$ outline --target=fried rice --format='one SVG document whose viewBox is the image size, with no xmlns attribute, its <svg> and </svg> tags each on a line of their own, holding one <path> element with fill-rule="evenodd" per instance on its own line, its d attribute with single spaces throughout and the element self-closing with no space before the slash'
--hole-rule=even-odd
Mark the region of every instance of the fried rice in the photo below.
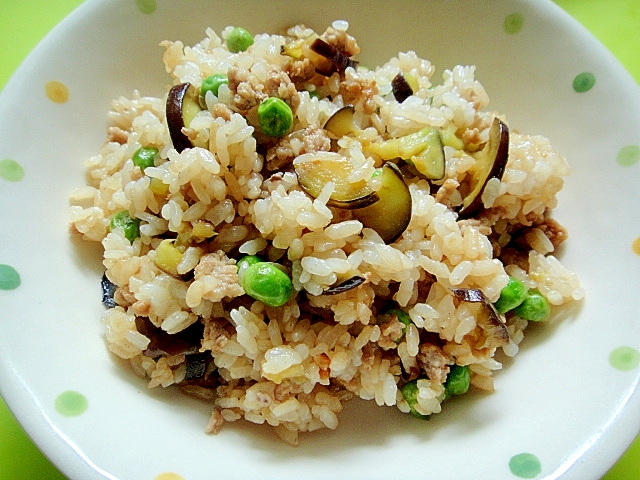
<svg viewBox="0 0 640 480">
<path fill-rule="evenodd" d="M 376 68 L 366 68 L 354 62 L 328 73 L 308 51 L 309 39 L 320 38 L 349 60 L 361 52 L 356 40 L 347 33 L 348 22 L 336 21 L 320 34 L 300 24 L 278 34 L 257 34 L 246 51 L 230 52 L 225 41 L 234 28 L 206 32 L 206 38 L 191 47 L 179 41 L 162 41 L 164 63 L 174 85 L 189 83 L 198 89 L 211 74 L 225 74 L 229 82 L 199 98 L 201 109 L 182 133 L 196 146 L 178 151 L 171 139 L 166 111 L 167 99 L 134 94 L 112 101 L 107 137 L 98 154 L 86 160 L 87 183 L 71 193 L 71 231 L 104 246 L 105 281 L 116 290 L 102 318 L 109 350 L 155 387 L 179 388 L 212 404 L 212 414 L 205 431 L 217 433 L 225 422 L 240 420 L 271 425 L 283 440 L 296 445 L 300 432 L 337 428 L 344 402 L 355 397 L 426 416 L 442 411 L 447 378 L 454 366 L 468 367 L 471 388 L 490 392 L 504 356 L 515 357 L 529 322 L 512 312 L 492 318 L 489 303 L 496 302 L 511 276 L 544 295 L 551 306 L 551 315 L 585 295 L 577 277 L 554 256 L 568 233 L 550 216 L 570 167 L 544 137 L 510 130 L 507 161 L 501 178 L 491 178 L 482 190 L 480 210 L 472 216 L 460 215 L 465 183 L 470 180 L 496 117 L 507 125 L 507 118 L 490 110 L 488 93 L 474 77 L 475 66 L 459 66 L 444 70 L 436 81 L 435 66 L 412 51 L 402 52 Z M 389 242 L 358 218 L 356 209 L 337 207 L 330 202 L 334 186 L 330 181 L 315 197 L 302 188 L 293 163 L 303 155 L 332 151 L 352 164 L 349 182 L 368 182 L 384 162 L 369 146 L 413 134 L 427 127 L 452 135 L 444 144 L 445 176 L 436 180 L 424 178 L 409 162 L 397 162 L 411 197 L 410 218 L 402 232 Z M 244 255 L 257 255 L 288 273 L 294 292 L 282 306 L 271 306 L 244 293 L 236 264 Z M 256 119 L 256 109 L 267 96 L 281 98 L 293 111 L 293 127 L 279 139 L 265 138 Z M 328 119 L 349 104 L 358 133 L 333 138 L 324 128 Z M 131 241 L 122 227 L 110 225 L 113 214 L 124 211 L 139 222 L 139 236 Z M 158 248 L 166 239 L 181 248 L 173 269 L 158 261 Z M 142 145 L 158 149 L 154 164 L 142 170 L 131 159 Z M 394 97 L 394 79 L 400 74 L 410 81 L 412 94 L 400 101 Z M 401 390 L 408 382 L 416 382 L 415 404 L 410 405 Z M 460 291 L 481 292 L 485 302 L 461 301 Z M 404 312 L 410 320 L 403 324 L 393 310 Z M 350 287 L 334 288 L 355 278 Z"/>
</svg>

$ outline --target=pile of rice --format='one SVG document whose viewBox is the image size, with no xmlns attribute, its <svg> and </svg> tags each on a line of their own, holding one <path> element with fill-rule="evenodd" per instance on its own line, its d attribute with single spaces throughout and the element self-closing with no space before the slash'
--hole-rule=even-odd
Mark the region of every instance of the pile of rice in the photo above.
<svg viewBox="0 0 640 480">
<path fill-rule="evenodd" d="M 553 150 L 546 138 L 511 132 L 508 163 L 501 181 L 491 180 L 483 194 L 484 209 L 476 218 L 460 220 L 456 211 L 463 200 L 457 188 L 475 164 L 473 154 L 482 148 L 496 113 L 487 110 L 489 98 L 470 66 L 456 66 L 434 81 L 435 66 L 408 50 L 375 69 L 349 67 L 328 77 L 310 72 L 308 62 L 281 54 L 281 45 L 314 33 L 301 24 L 277 35 L 259 34 L 246 52 L 231 54 L 224 43 L 231 26 L 218 34 L 209 28 L 203 41 L 191 47 L 165 40 L 163 60 L 174 84 L 189 82 L 199 88 L 204 78 L 215 73 L 229 74 L 231 82 L 205 98 L 206 108 L 192 121 L 188 134 L 210 148 L 188 148 L 179 153 L 173 148 L 166 123 L 164 98 L 145 97 L 138 93 L 113 101 L 107 138 L 99 153 L 86 161 L 88 183 L 71 193 L 71 231 L 103 245 L 106 276 L 116 286 L 115 305 L 102 315 L 109 349 L 149 381 L 149 388 L 175 385 L 212 403 L 212 414 L 205 431 L 216 433 L 224 423 L 241 419 L 272 426 L 282 439 L 296 445 L 300 432 L 337 427 L 343 403 L 354 396 L 409 412 L 399 388 L 409 380 L 418 378 L 417 412 L 426 415 L 440 412 L 448 372 L 453 364 L 470 367 L 472 388 L 492 391 L 500 355 L 515 356 L 528 322 L 511 313 L 504 317 L 510 340 L 494 343 L 483 329 L 477 304 L 457 301 L 451 288 L 479 289 L 494 303 L 511 275 L 523 281 L 528 288 L 540 290 L 553 309 L 584 296 L 577 277 L 553 256 L 567 232 L 548 216 L 570 170 L 564 158 Z M 363 142 L 399 137 L 428 126 L 455 132 L 463 148 L 445 147 L 446 176 L 438 183 L 404 174 L 412 196 L 412 219 L 401 237 L 389 245 L 345 210 L 326 206 L 330 190 L 313 199 L 299 187 L 296 173 L 288 166 L 271 171 L 265 167 L 273 149 L 264 152 L 255 134 L 255 106 L 266 96 L 279 96 L 293 108 L 294 126 L 287 145 L 291 159 L 327 143 L 308 141 L 337 109 L 351 103 L 362 135 L 344 137 L 330 147 L 351 160 L 361 178 L 368 178 L 381 161 L 363 149 Z M 281 307 L 270 307 L 246 295 L 238 283 L 236 261 L 248 253 L 282 265 L 292 278 L 296 295 Z M 153 263 L 160 241 L 188 235 L 200 221 L 215 227 L 216 236 L 190 242 L 174 276 Z M 200 331 L 195 350 L 176 354 L 150 352 L 150 338 L 140 331 L 143 324 L 167 335 Z M 356 40 L 347 33 L 348 23 L 338 20 L 319 36 L 349 55 L 360 52 Z M 140 237 L 130 242 L 121 228 L 109 229 L 110 215 L 123 210 L 141 221 Z M 400 72 L 415 80 L 414 94 L 400 104 L 392 94 L 391 80 Z M 161 159 L 143 172 L 131 162 L 133 153 L 143 145 L 158 148 Z M 412 320 L 400 342 L 395 341 L 399 323 L 383 314 L 390 304 L 405 311 Z M 323 295 L 324 290 L 356 275 L 367 279 L 363 284 L 337 295 Z M 189 373 L 194 365 L 201 367 L 199 376 Z"/>
</svg>

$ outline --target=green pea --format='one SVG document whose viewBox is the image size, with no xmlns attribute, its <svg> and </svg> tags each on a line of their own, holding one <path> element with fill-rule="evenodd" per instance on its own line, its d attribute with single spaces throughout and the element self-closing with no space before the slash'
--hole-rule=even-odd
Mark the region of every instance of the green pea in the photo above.
<svg viewBox="0 0 640 480">
<path fill-rule="evenodd" d="M 548 301 L 541 293 L 536 290 L 531 290 L 528 295 L 520 305 L 513 310 L 514 313 L 525 320 L 537 322 L 545 320 L 550 315 L 550 306 Z"/>
<path fill-rule="evenodd" d="M 110 232 L 122 226 L 126 238 L 131 242 L 140 236 L 139 226 L 140 224 L 140 219 L 130 217 L 128 210 L 123 210 L 112 215 L 110 219 Z"/>
<path fill-rule="evenodd" d="M 293 290 L 292 282 L 288 275 L 276 265 L 270 262 L 256 262 L 246 267 L 240 279 L 240 284 L 246 293 L 255 299 L 260 301 L 269 306 L 277 307 L 285 304 L 289 299 Z"/>
<path fill-rule="evenodd" d="M 515 308 L 523 302 L 528 295 L 527 288 L 522 281 L 513 277 L 509 277 L 509 280 L 506 286 L 501 290 L 499 299 L 494 304 L 494 306 L 499 313 L 505 313 Z"/>
<path fill-rule="evenodd" d="M 401 388 L 401 392 L 410 409 L 410 413 L 414 416 L 421 419 L 428 419 L 430 416 L 419 413 L 415 408 L 416 404 L 418 403 L 417 398 L 419 393 L 419 389 L 417 385 L 417 380 L 414 380 L 407 383 Z"/>
<path fill-rule="evenodd" d="M 461 366 L 456 364 L 451 367 L 444 385 L 445 387 L 445 399 L 457 395 L 462 395 L 468 391 L 470 384 L 470 370 L 468 366 Z"/>
<path fill-rule="evenodd" d="M 140 168 L 143 172 L 148 167 L 152 167 L 155 163 L 155 159 L 159 153 L 158 149 L 154 147 L 148 147 L 142 146 L 133 154 L 132 159 L 133 163 Z"/>
<path fill-rule="evenodd" d="M 240 259 L 236 264 L 237 268 L 238 276 L 240 283 L 242 283 L 242 279 L 247 268 L 251 265 L 264 261 L 259 256 L 255 255 L 247 255 Z"/>
<path fill-rule="evenodd" d="M 286 134 L 292 128 L 294 119 L 292 111 L 288 104 L 281 99 L 276 97 L 270 97 L 261 103 L 258 108 L 258 118 L 261 129 L 267 135 L 274 137 L 280 137 Z"/>
<path fill-rule="evenodd" d="M 239 27 L 235 27 L 229 34 L 226 39 L 226 43 L 229 50 L 233 53 L 243 52 L 249 48 L 254 42 L 253 36 L 249 32 L 243 28 Z"/>
<path fill-rule="evenodd" d="M 213 95 L 218 96 L 219 91 L 219 87 L 224 84 L 228 84 L 228 77 L 224 74 L 214 74 L 204 79 L 201 85 L 201 93 L 204 97 L 208 91 L 212 91 Z"/>
</svg>

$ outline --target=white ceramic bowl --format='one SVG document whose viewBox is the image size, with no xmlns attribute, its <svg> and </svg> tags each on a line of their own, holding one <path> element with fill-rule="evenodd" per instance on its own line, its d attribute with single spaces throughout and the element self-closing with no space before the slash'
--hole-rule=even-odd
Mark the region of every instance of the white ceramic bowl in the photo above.
<svg viewBox="0 0 640 480">
<path fill-rule="evenodd" d="M 637 434 L 640 427 L 639 357 L 640 339 L 639 213 L 640 207 L 640 89 L 612 56 L 574 21 L 551 2 L 538 0 L 479 2 L 448 0 L 387 2 L 206 0 L 159 1 L 89 0 L 63 22 L 36 48 L 8 83 L 0 98 L 0 222 L 0 392 L 29 434 L 67 476 L 80 479 L 322 478 L 385 479 L 417 475 L 423 478 L 599 478 Z M 242 25 L 254 32 L 271 31 L 299 21 L 321 30 L 334 19 L 347 19 L 363 50 L 361 60 L 372 65 L 411 48 L 443 70 L 457 64 L 475 64 L 495 109 L 505 113 L 515 129 L 546 135 L 574 167 L 555 215 L 571 232 L 562 254 L 563 263 L 579 274 L 588 296 L 569 318 L 529 330 L 520 354 L 497 375 L 495 394 L 472 394 L 451 404 L 429 422 L 418 422 L 392 408 L 378 408 L 359 401 L 348 405 L 338 430 L 307 435 L 296 449 L 277 442 L 267 429 L 240 423 L 229 425 L 216 437 L 202 433 L 210 408 L 173 391 L 152 391 L 108 355 L 99 319 L 100 248 L 72 241 L 67 228 L 68 194 L 83 181 L 83 159 L 96 152 L 103 139 L 109 100 L 137 89 L 146 95 L 161 95 L 169 80 L 163 69 L 159 40 L 180 39 L 190 45 L 203 37 L 206 26 Z M 57 104 L 44 93 L 49 80 L 61 82 L 68 90 L 68 100 Z"/>
</svg>

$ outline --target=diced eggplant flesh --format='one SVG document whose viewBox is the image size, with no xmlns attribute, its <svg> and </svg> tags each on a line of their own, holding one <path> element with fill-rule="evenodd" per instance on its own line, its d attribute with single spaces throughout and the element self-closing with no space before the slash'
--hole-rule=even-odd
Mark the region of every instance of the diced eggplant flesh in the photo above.
<svg viewBox="0 0 640 480">
<path fill-rule="evenodd" d="M 426 146 L 421 152 L 411 157 L 410 161 L 419 173 L 429 180 L 441 180 L 445 175 L 446 160 L 440 131 L 436 129 L 429 129 L 425 135 L 425 140 Z"/>
<path fill-rule="evenodd" d="M 411 218 L 412 201 L 409 189 L 399 168 L 391 162 L 387 162 L 377 170 L 377 179 L 381 182 L 381 186 L 377 191 L 373 189 L 372 182 L 361 180 L 351 183 L 349 179 L 354 167 L 350 160 L 335 152 L 315 152 L 298 156 L 293 163 L 300 187 L 313 198 L 317 198 L 329 182 L 334 183 L 334 190 L 327 204 L 334 207 L 352 210 L 353 216 L 362 222 L 363 226 L 375 230 L 387 244 L 393 242 L 404 232 Z"/>
<path fill-rule="evenodd" d="M 393 162 L 386 162 L 379 171 L 379 176 L 382 186 L 377 192 L 379 200 L 371 205 L 353 211 L 354 216 L 367 228 L 371 228 L 377 232 L 385 243 L 392 243 L 399 238 L 406 229 L 411 219 L 412 201 L 409 189 L 399 168 Z"/>
<path fill-rule="evenodd" d="M 379 156 L 384 160 L 391 160 L 400 158 L 413 164 L 418 172 L 429 180 L 439 180 L 443 178 L 445 173 L 445 159 L 442 138 L 439 130 L 430 127 L 426 127 L 418 131 L 404 136 L 373 143 L 367 146 L 366 150 Z"/>
<path fill-rule="evenodd" d="M 187 82 L 176 85 L 171 88 L 167 97 L 166 108 L 166 117 L 171 140 L 175 149 L 181 153 L 184 149 L 203 145 L 194 145 L 187 135 L 184 134 L 183 128 L 188 128 L 196 115 L 203 110 L 199 101 L 199 93 L 195 86 Z"/>
<path fill-rule="evenodd" d="M 430 129 L 422 129 L 422 130 L 401 137 L 393 138 L 386 140 L 372 143 L 366 147 L 366 150 L 381 157 L 382 160 L 392 160 L 398 158 L 405 160 L 409 160 L 414 156 L 420 153 L 427 146 L 427 134 Z"/>
<path fill-rule="evenodd" d="M 463 194 L 463 201 L 461 207 L 458 212 L 460 218 L 468 218 L 478 213 L 483 209 L 482 194 L 488 181 L 493 178 L 501 179 L 508 161 L 509 149 L 509 130 L 506 124 L 496 117 L 495 117 L 489 132 L 489 138 L 483 149 L 476 154 L 473 169 L 470 176 L 470 180 L 467 187 L 469 193 Z"/>
<path fill-rule="evenodd" d="M 334 190 L 327 204 L 334 207 L 351 209 L 356 208 L 361 208 L 374 203 L 379 199 L 377 194 L 366 180 L 351 182 L 348 177 L 354 172 L 354 167 L 351 161 L 338 153 L 330 152 L 315 152 L 301 155 L 296 158 L 293 163 L 299 184 L 304 191 L 314 198 L 318 197 L 327 183 L 332 182 L 334 186 Z"/>
</svg>

